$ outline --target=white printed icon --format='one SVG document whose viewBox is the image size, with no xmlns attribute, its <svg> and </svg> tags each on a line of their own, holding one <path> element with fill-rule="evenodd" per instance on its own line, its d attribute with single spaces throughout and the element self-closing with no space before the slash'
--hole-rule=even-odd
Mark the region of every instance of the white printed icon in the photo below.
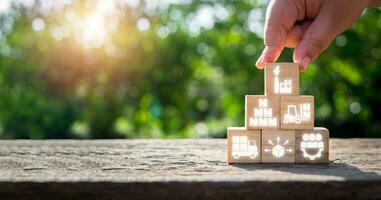
<svg viewBox="0 0 381 200">
<path fill-rule="evenodd" d="M 241 156 L 248 157 L 251 159 L 255 159 L 258 155 L 258 148 L 256 144 L 255 140 L 248 140 L 248 137 L 246 136 L 233 136 L 232 139 L 232 155 L 235 159 L 239 159 Z"/>
<path fill-rule="evenodd" d="M 301 143 L 301 150 L 303 153 L 303 157 L 307 158 L 311 160 L 315 160 L 316 158 L 320 158 L 324 149 L 324 144 L 323 139 L 321 134 L 317 134 L 309 133 L 311 134 L 305 133 L 307 134 L 303 134 L 302 138 L 303 140 Z"/>
<path fill-rule="evenodd" d="M 272 152 L 272 155 L 276 157 L 276 158 L 280 158 L 284 156 L 287 152 L 289 153 L 293 152 L 293 149 L 290 148 L 286 149 L 285 146 L 286 145 L 289 143 L 289 140 L 285 140 L 282 145 L 281 140 L 279 136 L 277 138 L 277 142 L 275 145 L 271 139 L 268 140 L 268 144 L 272 145 L 272 149 L 265 148 L 264 151 L 265 152 Z"/>
<path fill-rule="evenodd" d="M 287 113 L 284 114 L 283 124 L 287 124 L 291 123 L 296 124 L 301 124 L 302 121 L 310 121 L 311 117 L 311 104 L 307 103 L 303 103 L 305 104 L 293 105 L 288 105 L 287 108 Z"/>
<path fill-rule="evenodd" d="M 250 117 L 249 120 L 249 126 L 253 127 L 253 126 L 257 127 L 259 126 L 272 127 L 276 127 L 278 123 L 277 117 L 273 117 L 273 112 L 272 108 L 269 108 L 268 105 L 268 99 L 264 98 L 260 99 L 259 100 L 259 104 L 257 108 L 254 108 L 254 110 L 253 117 Z"/>
<path fill-rule="evenodd" d="M 291 79 L 287 79 L 282 82 L 280 82 L 279 77 L 280 72 L 279 65 L 273 70 L 274 76 L 275 74 L 274 83 L 274 93 L 278 93 L 291 94 L 292 92 L 292 81 Z"/>
</svg>

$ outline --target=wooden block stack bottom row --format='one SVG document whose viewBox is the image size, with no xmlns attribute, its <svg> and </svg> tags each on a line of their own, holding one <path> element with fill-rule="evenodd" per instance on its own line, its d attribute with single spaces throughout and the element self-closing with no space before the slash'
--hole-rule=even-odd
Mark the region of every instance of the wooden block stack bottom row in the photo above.
<svg viewBox="0 0 381 200">
<path fill-rule="evenodd" d="M 328 129 L 320 127 L 314 127 L 314 96 L 299 96 L 299 65 L 294 63 L 274 63 L 266 65 L 265 72 L 265 95 L 246 95 L 245 104 L 245 127 L 230 127 L 227 129 L 228 149 L 228 163 L 328 163 L 329 159 L 329 133 Z"/>
</svg>

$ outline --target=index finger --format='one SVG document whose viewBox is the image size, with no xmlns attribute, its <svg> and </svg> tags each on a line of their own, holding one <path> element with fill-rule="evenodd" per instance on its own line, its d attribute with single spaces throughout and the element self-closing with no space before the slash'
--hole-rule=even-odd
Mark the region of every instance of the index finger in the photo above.
<svg viewBox="0 0 381 200">
<path fill-rule="evenodd" d="M 285 45 L 287 33 L 291 30 L 297 20 L 301 20 L 304 18 L 305 8 L 304 1 L 296 0 L 272 0 L 267 8 L 265 25 L 264 34 L 264 42 L 265 48 L 263 51 L 261 56 L 255 65 L 259 68 L 263 68 L 266 63 L 271 63 L 277 60 Z"/>
</svg>

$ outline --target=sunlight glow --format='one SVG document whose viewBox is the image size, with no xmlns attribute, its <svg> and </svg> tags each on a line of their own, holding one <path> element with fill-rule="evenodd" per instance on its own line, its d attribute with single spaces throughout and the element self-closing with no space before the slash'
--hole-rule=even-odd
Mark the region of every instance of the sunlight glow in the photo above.
<svg viewBox="0 0 381 200">
<path fill-rule="evenodd" d="M 105 27 L 105 24 L 104 19 L 101 15 L 97 14 L 93 14 L 85 18 L 83 25 L 83 29 L 84 29 L 81 36 L 82 41 L 86 46 L 91 47 L 98 47 L 103 43 L 104 43 L 107 38 L 107 31 Z"/>
<path fill-rule="evenodd" d="M 86 48 L 98 48 L 110 40 L 110 32 L 112 32 L 116 29 L 109 26 L 110 24 L 113 25 L 118 22 L 114 20 L 112 24 L 110 21 L 115 13 L 117 9 L 118 0 L 113 0 L 103 1 L 99 0 L 101 1 L 97 1 L 92 12 L 87 14 L 81 18 L 76 20 L 75 24 L 78 39 L 82 45 Z M 66 17 L 72 18 L 73 13 Z"/>
</svg>

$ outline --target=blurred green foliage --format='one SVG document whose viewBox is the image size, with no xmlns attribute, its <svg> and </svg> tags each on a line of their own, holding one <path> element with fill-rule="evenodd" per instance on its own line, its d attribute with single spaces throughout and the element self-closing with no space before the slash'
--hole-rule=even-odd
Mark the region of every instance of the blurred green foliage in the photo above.
<svg viewBox="0 0 381 200">
<path fill-rule="evenodd" d="M 68 1 L 8 1 L 8 9 L 4 9 L 0 15 L 0 138 L 151 138 L 226 137 L 226 126 L 244 126 L 244 95 L 249 94 L 263 94 L 263 71 L 255 68 L 254 63 L 263 48 L 262 36 L 265 7 L 265 1 L 244 0 L 194 1 L 187 0 L 145 1 L 134 0 L 120 1 Z M 329 127 L 332 137 L 381 137 L 381 70 L 379 62 L 381 58 L 381 9 L 368 9 L 351 29 L 340 35 L 324 53 L 301 76 L 302 94 L 315 95 L 315 125 Z M 279 61 L 292 61 L 292 50 L 287 49 Z M 98 11 L 94 21 L 86 22 L 87 16 Z"/>
</svg>

